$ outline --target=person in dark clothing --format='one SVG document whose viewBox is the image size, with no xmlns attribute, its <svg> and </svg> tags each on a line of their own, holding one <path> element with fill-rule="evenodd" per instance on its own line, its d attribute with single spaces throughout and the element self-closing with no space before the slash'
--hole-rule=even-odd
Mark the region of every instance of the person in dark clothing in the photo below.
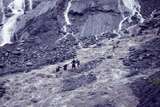
<svg viewBox="0 0 160 107">
<path fill-rule="evenodd" d="M 72 68 L 75 69 L 76 67 L 76 60 L 75 59 L 71 62 L 72 64 Z"/>
<path fill-rule="evenodd" d="M 68 64 L 66 64 L 63 66 L 63 70 L 66 71 L 68 68 Z"/>
<path fill-rule="evenodd" d="M 61 67 L 59 65 L 56 69 L 56 72 L 59 72 Z"/>
<path fill-rule="evenodd" d="M 80 62 L 77 58 L 76 63 L 78 68 L 80 66 Z"/>
</svg>

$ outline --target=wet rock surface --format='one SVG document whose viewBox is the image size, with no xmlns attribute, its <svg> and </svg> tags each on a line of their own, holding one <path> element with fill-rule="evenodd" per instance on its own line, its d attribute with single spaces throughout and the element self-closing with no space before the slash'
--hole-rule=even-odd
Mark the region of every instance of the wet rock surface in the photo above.
<svg viewBox="0 0 160 107">
<path fill-rule="evenodd" d="M 14 106 L 53 107 L 60 107 L 64 106 L 71 107 L 160 107 L 160 102 L 159 94 L 160 92 L 160 75 L 159 71 L 160 63 L 160 36 L 159 38 L 160 30 L 160 16 L 158 8 L 160 2 L 157 0 L 140 0 L 141 10 L 143 17 L 147 18 L 154 9 L 158 9 L 152 13 L 152 17 L 139 24 L 138 22 L 127 25 L 129 23 L 125 23 L 124 35 L 120 35 L 117 31 L 122 18 L 118 0 L 73 0 L 69 9 L 68 16 L 70 23 L 68 25 L 64 15 L 70 0 L 33 0 L 33 8 L 31 11 L 26 3 L 25 14 L 18 18 L 16 30 L 12 39 L 13 44 L 7 44 L 0 48 L 0 77 L 1 75 L 0 82 L 7 79 L 6 84 L 0 83 L 0 106 L 3 105 L 7 107 Z M 70 67 L 72 58 L 79 58 L 81 65 L 74 69 Z M 58 72 L 55 72 L 56 67 L 65 65 L 68 64 L 68 68 L 67 72 L 62 69 Z M 138 30 L 131 35 L 130 34 L 128 27 L 132 26 L 136 24 L 135 29 Z M 5 7 L 6 16 L 11 18 L 10 10 Z M 9 5 L 10 0 L 5 0 L 4 5 L 5 6 Z M 0 24 L 3 12 L 0 6 Z M 133 15 L 130 20 L 135 20 Z"/>
<path fill-rule="evenodd" d="M 58 11 L 55 9 L 52 10 L 50 10 L 42 15 L 38 16 L 35 20 L 31 20 L 27 23 L 26 27 L 20 30 L 15 37 L 14 41 L 15 43 L 11 45 L 7 45 L 3 47 L 0 48 L 0 59 L 1 64 L 0 71 L 0 75 L 11 73 L 28 71 L 31 69 L 37 68 L 43 65 L 53 64 L 57 62 L 60 62 L 67 59 L 71 58 L 75 55 L 75 51 L 74 48 L 76 44 L 75 38 L 71 35 L 67 36 L 67 38 L 58 42 L 55 41 L 64 35 L 60 35 L 61 30 L 61 28 L 60 30 L 61 25 L 57 19 L 58 15 Z M 22 33 L 27 32 L 28 32 L 28 36 L 23 37 Z M 61 5 L 63 4 L 58 4 Z"/>
<path fill-rule="evenodd" d="M 154 39 L 143 44 L 141 48 L 137 50 L 132 51 L 129 57 L 128 61 L 124 61 L 124 64 L 132 68 L 138 69 L 139 71 L 144 70 L 148 68 L 159 68 L 159 53 L 160 55 L 159 50 L 160 50 L 158 46 L 160 42 L 160 38 L 154 38 Z"/>
<path fill-rule="evenodd" d="M 69 15 L 71 17 L 71 21 L 73 22 L 71 29 L 74 28 L 73 31 L 75 31 L 80 38 L 82 37 L 82 39 L 86 37 L 89 37 L 95 35 L 95 36 L 99 35 L 104 32 L 108 32 L 112 31 L 116 29 L 118 29 L 117 24 L 119 24 L 121 17 L 120 12 L 118 8 L 118 4 L 117 0 L 100 0 L 102 1 L 91 0 L 87 1 L 83 0 L 78 0 L 80 1 L 75 1 L 73 2 L 70 10 Z"/>
</svg>

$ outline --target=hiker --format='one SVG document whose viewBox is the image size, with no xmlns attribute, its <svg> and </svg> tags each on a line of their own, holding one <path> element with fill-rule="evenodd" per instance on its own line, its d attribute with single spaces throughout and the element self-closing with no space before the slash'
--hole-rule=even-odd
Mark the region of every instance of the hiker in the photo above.
<svg viewBox="0 0 160 107">
<path fill-rule="evenodd" d="M 59 72 L 61 67 L 59 65 L 56 69 L 56 72 Z"/>
<path fill-rule="evenodd" d="M 75 59 L 71 62 L 72 64 L 72 69 L 75 69 L 76 67 L 76 60 Z"/>
<path fill-rule="evenodd" d="M 76 63 L 78 68 L 80 66 L 80 62 L 77 58 Z"/>
<path fill-rule="evenodd" d="M 68 68 L 68 64 L 66 64 L 63 66 L 63 70 L 66 71 Z"/>
</svg>

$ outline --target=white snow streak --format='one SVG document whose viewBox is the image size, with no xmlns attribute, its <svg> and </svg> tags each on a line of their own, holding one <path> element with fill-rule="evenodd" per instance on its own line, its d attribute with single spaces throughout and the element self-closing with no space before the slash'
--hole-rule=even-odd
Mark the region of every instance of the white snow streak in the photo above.
<svg viewBox="0 0 160 107">
<path fill-rule="evenodd" d="M 141 6 L 140 5 L 137 0 L 121 0 L 123 1 L 119 2 L 120 4 L 118 5 L 124 5 L 125 8 L 126 6 L 127 10 L 128 12 L 129 10 L 129 16 L 126 16 L 122 14 L 123 18 L 124 19 L 120 22 L 118 31 L 119 31 L 123 28 L 122 27 L 123 22 L 129 18 L 137 13 L 138 13 L 138 18 L 140 19 L 140 23 L 141 23 L 145 20 L 144 19 L 140 13 Z M 122 8 L 122 6 L 120 7 L 122 12 L 123 11 L 126 11 L 122 9 L 125 9 L 123 8 Z"/>
<path fill-rule="evenodd" d="M 64 33 L 66 33 L 63 37 L 59 38 L 56 42 L 57 42 L 65 38 L 70 34 L 72 34 L 73 36 L 73 34 L 67 31 L 67 28 L 70 24 L 71 26 L 71 23 L 68 15 L 72 4 L 72 0 L 70 0 L 68 3 L 66 10 L 64 12 L 64 18 L 65 22 L 63 28 Z"/>
<path fill-rule="evenodd" d="M 70 0 L 68 3 L 68 5 L 64 13 L 65 21 L 67 25 L 71 25 L 71 22 L 70 22 L 68 14 L 71 6 L 72 4 L 72 0 Z"/>
<path fill-rule="evenodd" d="M 25 2 L 24 0 L 15 0 L 9 4 L 8 7 L 10 9 L 11 9 L 13 15 L 10 17 L 5 19 L 4 22 L 3 29 L 2 27 L 1 33 L 2 37 L 2 41 L 0 45 L 1 46 L 5 46 L 3 45 L 12 43 L 11 40 L 12 36 L 13 37 L 16 25 L 17 20 L 20 16 L 24 14 Z M 32 9 L 32 0 L 29 0 L 30 9 Z"/>
<path fill-rule="evenodd" d="M 32 0 L 29 0 L 29 7 L 31 11 L 33 7 L 33 3 Z"/>
<path fill-rule="evenodd" d="M 71 25 L 71 24 L 68 14 L 69 14 L 69 10 L 70 10 L 72 4 L 72 0 L 70 0 L 68 3 L 68 5 L 65 11 L 64 12 L 65 23 L 63 27 L 64 32 L 68 33 L 67 32 L 67 26 Z"/>
</svg>

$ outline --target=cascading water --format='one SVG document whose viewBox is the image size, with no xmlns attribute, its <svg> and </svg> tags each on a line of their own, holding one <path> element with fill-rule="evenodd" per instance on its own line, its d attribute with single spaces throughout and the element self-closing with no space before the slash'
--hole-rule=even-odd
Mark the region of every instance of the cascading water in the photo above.
<svg viewBox="0 0 160 107">
<path fill-rule="evenodd" d="M 11 40 L 12 36 L 13 37 L 16 25 L 17 20 L 20 16 L 24 14 L 25 2 L 24 0 L 15 0 L 13 1 L 9 4 L 7 8 L 9 8 L 11 10 L 11 14 L 13 14 L 11 17 L 7 18 L 5 18 L 3 28 L 2 26 L 1 32 L 1 36 L 2 40 L 0 44 L 0 46 L 5 46 L 3 45 L 12 43 Z M 31 3 L 32 1 L 30 0 L 30 8 L 32 8 L 32 3 Z"/>
<path fill-rule="evenodd" d="M 71 23 L 68 15 L 70 8 L 72 4 L 72 0 L 70 0 L 68 3 L 68 5 L 65 11 L 64 11 L 65 25 L 63 27 L 64 32 L 67 33 L 67 26 L 71 25 Z"/>
<path fill-rule="evenodd" d="M 68 15 L 72 4 L 72 0 L 70 0 L 68 3 L 66 10 L 64 12 L 64 18 L 65 22 L 63 28 L 63 30 L 66 34 L 61 38 L 57 40 L 57 42 L 63 39 L 63 38 L 67 38 L 65 37 L 70 34 L 67 30 L 67 27 L 71 25 L 71 23 Z"/>
<path fill-rule="evenodd" d="M 128 20 L 130 23 L 132 21 L 131 18 L 133 16 L 136 14 L 137 14 L 137 18 L 141 19 L 140 20 L 140 22 L 141 24 L 144 20 L 141 14 L 140 13 L 141 6 L 140 5 L 138 1 L 136 0 L 119 0 L 119 8 L 122 14 L 123 20 L 120 22 L 118 31 L 121 31 L 122 30 L 122 26 L 125 21 Z M 129 13 L 127 14 L 129 15 L 125 15 L 125 12 Z"/>
<path fill-rule="evenodd" d="M 65 38 L 70 34 L 73 36 L 74 36 L 76 40 L 77 41 L 78 41 L 77 37 L 75 37 L 76 36 L 72 33 L 74 32 L 69 32 L 67 31 L 67 27 L 72 25 L 72 23 L 70 21 L 69 16 L 69 12 L 72 5 L 73 0 L 70 0 L 68 3 L 66 10 L 64 12 L 64 17 L 65 23 L 63 27 L 63 32 L 64 30 L 65 35 L 56 41 L 57 42 Z M 79 43 L 79 47 L 82 48 L 82 46 L 80 42 Z"/>
<path fill-rule="evenodd" d="M 33 4 L 32 0 L 29 0 L 29 9 L 32 10 L 33 5 L 32 2 Z"/>
</svg>

